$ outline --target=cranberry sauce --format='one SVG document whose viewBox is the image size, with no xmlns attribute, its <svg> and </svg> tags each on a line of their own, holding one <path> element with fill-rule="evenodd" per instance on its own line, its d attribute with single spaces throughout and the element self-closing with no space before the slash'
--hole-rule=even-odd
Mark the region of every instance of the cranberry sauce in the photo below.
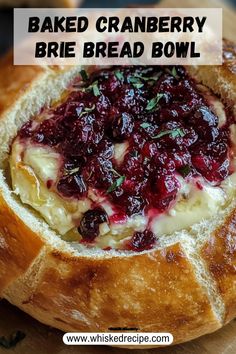
<svg viewBox="0 0 236 354">
<path fill-rule="evenodd" d="M 110 69 L 102 69 L 88 76 L 82 73 L 84 81 L 78 79 L 74 82 L 72 90 L 65 102 L 49 110 L 51 118 L 44 120 L 35 127 L 29 122 L 20 129 L 20 137 L 27 138 L 36 143 L 50 146 L 63 155 L 64 167 L 58 179 L 57 190 L 61 196 L 81 198 L 87 195 L 89 187 L 95 188 L 110 201 L 121 215 L 147 214 L 150 209 L 160 213 L 165 212 L 174 202 L 181 186 L 176 176 L 180 175 L 187 180 L 199 176 L 211 183 L 218 184 L 230 174 L 229 148 L 230 144 L 228 124 L 218 128 L 218 118 L 213 112 L 194 82 L 186 73 L 182 67 L 168 67 L 152 66 L 148 67 L 114 67 Z M 131 242 L 131 248 L 138 250 L 150 248 L 153 243 L 153 234 L 147 230 L 143 233 L 136 233 Z M 114 156 L 115 144 L 127 143 L 128 147 L 122 161 L 117 161 Z M 98 235 L 98 226 L 105 218 L 100 211 L 93 222 L 96 230 L 94 234 Z M 92 237 L 87 225 L 88 221 L 84 220 L 80 228 L 88 240 Z M 93 218 L 90 212 L 88 219 Z"/>
</svg>

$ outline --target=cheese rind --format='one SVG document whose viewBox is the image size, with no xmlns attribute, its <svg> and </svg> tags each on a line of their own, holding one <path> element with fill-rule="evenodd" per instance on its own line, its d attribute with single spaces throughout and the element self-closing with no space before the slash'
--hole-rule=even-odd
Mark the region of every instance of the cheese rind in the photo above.
<svg viewBox="0 0 236 354">
<path fill-rule="evenodd" d="M 45 147 L 31 146 L 27 146 L 26 154 L 22 154 L 24 147 L 17 139 L 12 146 L 12 151 L 10 159 L 10 166 L 13 190 L 19 195 L 23 203 L 27 204 L 40 213 L 51 227 L 62 235 L 73 229 L 83 213 L 91 207 L 91 202 L 89 199 L 85 198 L 81 200 L 74 200 L 66 201 L 56 193 L 48 189 L 43 182 L 45 182 L 49 179 L 54 180 L 59 170 L 60 162 L 60 155 L 53 152 L 49 149 Z M 55 176 L 52 172 L 56 172 Z"/>
</svg>

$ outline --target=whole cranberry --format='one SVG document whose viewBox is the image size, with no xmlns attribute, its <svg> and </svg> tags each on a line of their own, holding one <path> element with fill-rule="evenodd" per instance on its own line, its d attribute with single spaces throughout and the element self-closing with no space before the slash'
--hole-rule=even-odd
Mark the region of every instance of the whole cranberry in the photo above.
<svg viewBox="0 0 236 354">
<path fill-rule="evenodd" d="M 145 204 L 145 202 L 143 198 L 139 196 L 130 195 L 132 196 L 128 196 L 128 197 L 126 200 L 126 214 L 129 216 L 136 215 L 134 214 L 139 214 L 143 211 Z"/>
<path fill-rule="evenodd" d="M 198 138 L 198 135 L 196 131 L 191 127 L 187 127 L 189 128 L 185 128 L 185 134 L 182 140 L 183 141 L 183 145 L 187 146 L 188 147 L 192 145 L 197 142 Z"/>
<path fill-rule="evenodd" d="M 153 189 L 157 191 L 161 198 L 165 198 L 176 195 L 180 187 L 180 184 L 174 175 L 170 174 L 165 174 L 161 172 L 159 172 L 156 179 L 156 183 Z"/>
<path fill-rule="evenodd" d="M 83 175 L 88 184 L 94 188 L 104 189 L 106 190 L 113 182 L 112 163 L 110 160 L 99 156 L 95 156 L 90 158 L 87 163 L 83 170 Z"/>
<path fill-rule="evenodd" d="M 144 173 L 144 167 L 142 161 L 142 160 L 132 156 L 130 158 L 129 154 L 127 154 L 124 159 L 124 160 L 121 171 L 122 171 L 123 175 L 126 175 L 127 179 L 138 180 L 143 179 Z"/>
<path fill-rule="evenodd" d="M 165 174 L 167 170 L 171 173 L 174 172 L 176 166 L 173 154 L 167 151 L 160 151 L 159 153 L 154 156 L 153 161 L 155 161 L 156 170 L 157 176 Z M 175 151 L 175 149 L 172 150 Z"/>
<path fill-rule="evenodd" d="M 74 142 L 79 141 L 80 143 L 87 144 L 97 144 L 102 140 L 104 133 L 104 129 L 102 124 L 96 119 L 96 115 L 91 113 L 88 113 L 77 119 L 71 127 L 71 141 Z"/>
<path fill-rule="evenodd" d="M 108 221 L 108 218 L 106 213 L 103 209 L 99 208 L 94 208 L 96 209 L 89 210 L 85 212 L 81 220 L 79 225 L 78 230 L 84 240 L 89 241 L 93 241 L 98 235 L 99 237 L 99 225 L 103 223 Z"/>
<path fill-rule="evenodd" d="M 105 159 L 109 159 L 113 156 L 114 150 L 114 146 L 111 140 L 107 139 L 103 139 L 97 146 L 97 151 L 99 155 Z"/>
<path fill-rule="evenodd" d="M 108 94 L 113 93 L 116 89 L 120 87 L 121 83 L 120 82 L 116 77 L 115 75 L 111 74 L 100 84 L 100 89 L 105 92 L 104 93 Z"/>
<path fill-rule="evenodd" d="M 140 252 L 146 250 L 151 249 L 155 242 L 156 242 L 156 238 L 152 231 L 146 229 L 142 232 L 135 232 L 130 242 L 130 247 L 133 251 L 137 251 Z"/>
<path fill-rule="evenodd" d="M 173 151 L 168 154 L 170 159 L 174 161 L 175 167 L 175 169 L 178 169 L 182 167 L 187 165 L 191 165 L 191 156 L 187 149 L 185 148 L 179 149 L 181 148 L 175 148 L 177 149 L 173 149 Z"/>
<path fill-rule="evenodd" d="M 52 146 L 56 145 L 63 140 L 65 132 L 64 129 L 61 124 L 60 119 L 59 119 L 53 118 L 55 119 L 48 119 L 43 121 L 39 126 L 35 132 L 33 136 L 33 140 L 38 143 L 40 143 L 46 145 Z"/>
<path fill-rule="evenodd" d="M 96 107 L 98 113 L 102 115 L 108 114 L 110 109 L 110 102 L 108 98 L 108 97 L 105 96 L 101 94 L 98 98 L 97 100 Z"/>
<path fill-rule="evenodd" d="M 86 158 L 85 156 L 79 156 L 81 157 L 74 158 L 72 157 L 65 160 L 64 165 L 64 169 L 69 172 L 76 169 L 81 169 L 81 167 L 85 164 L 87 159 Z"/>
<path fill-rule="evenodd" d="M 157 155 L 158 152 L 157 145 L 155 142 L 146 142 L 143 147 L 141 152 L 144 158 L 146 158 L 144 157 L 150 158 L 156 155 Z"/>
<path fill-rule="evenodd" d="M 204 106 L 199 106 L 201 107 L 198 107 L 194 114 L 187 120 L 188 124 L 192 125 L 198 134 L 202 139 L 207 140 L 213 141 L 218 137 L 219 133 L 219 131 L 217 127 L 218 123 L 218 118 L 212 113 L 208 107 Z"/>
<path fill-rule="evenodd" d="M 57 185 L 57 189 L 59 193 L 60 193 L 66 197 L 79 197 L 84 196 L 87 191 L 87 188 L 84 181 L 82 176 L 78 174 L 74 174 L 70 175 L 67 175 L 62 177 L 59 181 Z"/>
<path fill-rule="evenodd" d="M 144 111 L 144 107 L 145 108 L 147 104 L 147 100 L 144 94 L 143 93 L 141 94 L 138 89 L 133 89 L 128 85 L 123 85 L 123 88 L 120 88 L 114 96 L 113 99 L 114 104 L 116 105 L 121 112 L 127 112 L 136 116 L 138 114 L 139 114 Z"/>
<path fill-rule="evenodd" d="M 178 178 L 179 174 L 189 181 L 192 177 L 201 176 L 215 185 L 225 179 L 231 172 L 230 151 L 231 147 L 229 127 L 231 120 L 227 112 L 227 124 L 218 128 L 218 118 L 211 109 L 195 82 L 189 78 L 183 67 L 137 66 L 121 66 L 98 70 L 90 75 L 89 79 L 81 83 L 81 78 L 75 81 L 71 91 L 61 105 L 46 110 L 46 120 L 27 123 L 21 130 L 19 135 L 34 142 L 51 146 L 62 155 L 66 175 L 58 176 L 58 192 L 67 197 L 81 198 L 85 196 L 88 188 L 95 188 L 114 205 L 118 207 L 120 213 L 126 217 L 145 212 L 151 209 L 160 213 L 168 211 L 177 197 L 180 187 Z M 132 237 L 133 248 L 138 250 L 147 249 L 154 239 L 149 230 L 137 233 Z M 95 225 L 91 233 L 84 231 L 84 239 L 94 239 L 99 229 L 98 216 L 97 212 L 96 221 L 89 223 Z M 116 159 L 114 152 L 115 144 L 126 141 L 126 148 L 120 159 Z M 54 187 L 50 180 L 46 183 L 49 189 Z M 80 230 L 86 229 L 86 224 L 84 219 Z M 86 217 L 90 220 L 91 212 Z"/>
<path fill-rule="evenodd" d="M 133 118 L 130 114 L 126 113 L 123 113 L 119 116 L 114 118 L 112 122 L 112 126 L 111 128 L 112 132 L 112 136 L 115 140 L 120 141 L 129 138 L 133 130 L 134 124 Z"/>
<path fill-rule="evenodd" d="M 212 126 L 217 127 L 218 123 L 218 119 L 217 116 L 212 113 L 208 107 L 204 106 L 200 107 L 199 108 L 195 114 L 195 117 L 199 119 L 200 119 L 208 124 L 208 126 Z"/>
</svg>

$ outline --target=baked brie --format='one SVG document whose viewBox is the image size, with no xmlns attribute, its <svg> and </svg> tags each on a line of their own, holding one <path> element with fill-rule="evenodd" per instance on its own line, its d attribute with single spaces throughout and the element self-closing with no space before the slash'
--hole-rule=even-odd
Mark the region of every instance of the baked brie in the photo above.
<svg viewBox="0 0 236 354">
<path fill-rule="evenodd" d="M 43 323 L 68 332 L 108 332 L 115 327 L 137 328 L 141 332 L 171 332 L 174 338 L 174 344 L 187 341 L 218 329 L 236 316 L 236 229 L 235 174 L 236 52 L 235 44 L 225 41 L 222 66 L 152 67 L 67 67 L 13 66 L 10 55 L 1 60 L 0 69 L 0 297 L 6 299 Z"/>
<path fill-rule="evenodd" d="M 158 237 L 188 228 L 192 225 L 210 217 L 233 200 L 236 183 L 233 132 L 235 126 L 232 111 L 224 105 L 220 99 L 205 86 L 197 84 L 187 73 L 183 67 L 153 67 L 115 67 L 97 70 L 90 75 L 83 70 L 82 75 L 75 79 L 61 103 L 57 102 L 50 108 L 45 108 L 38 116 L 34 117 L 21 128 L 12 145 L 10 160 L 10 166 L 13 189 L 23 202 L 35 209 L 63 239 L 73 242 L 81 242 L 89 247 L 125 249 L 140 251 L 152 248 L 158 241 Z"/>
</svg>

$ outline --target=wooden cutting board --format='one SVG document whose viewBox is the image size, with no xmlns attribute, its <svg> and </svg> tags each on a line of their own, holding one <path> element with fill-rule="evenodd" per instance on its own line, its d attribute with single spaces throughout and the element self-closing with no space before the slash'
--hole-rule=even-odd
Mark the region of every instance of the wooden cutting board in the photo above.
<svg viewBox="0 0 236 354">
<path fill-rule="evenodd" d="M 193 341 L 171 347 L 151 349 L 137 349 L 132 350 L 101 346 L 67 346 L 63 344 L 62 339 L 63 333 L 59 331 L 41 324 L 5 301 L 0 302 L 0 337 L 3 335 L 7 337 L 12 333 L 19 330 L 25 333 L 25 338 L 17 344 L 15 348 L 9 349 L 0 349 L 0 354 L 122 354 L 208 354 L 236 354 L 236 320 L 232 321 L 227 326 L 216 332 L 199 338 Z"/>
<path fill-rule="evenodd" d="M 27 335 L 22 341 L 18 343 L 16 347 L 11 349 L 4 349 L 0 348 L 0 354 L 64 354 L 121 354 L 130 354 L 131 350 L 99 346 L 76 346 L 68 347 L 63 344 L 62 339 L 62 332 L 43 325 L 22 312 L 5 301 L 0 301 L 0 336 L 8 336 L 17 329 L 22 331 Z M 131 354 L 155 354 L 159 353 L 164 354 L 236 354 L 236 319 L 225 327 L 215 333 L 208 335 L 187 343 L 167 348 L 143 350 L 133 350 Z M 236 15 L 232 9 L 225 5 L 224 1 L 212 0 L 165 0 L 160 3 L 160 7 L 223 7 L 224 23 L 223 22 L 224 33 L 224 37 L 234 40 L 236 28 Z"/>
</svg>

